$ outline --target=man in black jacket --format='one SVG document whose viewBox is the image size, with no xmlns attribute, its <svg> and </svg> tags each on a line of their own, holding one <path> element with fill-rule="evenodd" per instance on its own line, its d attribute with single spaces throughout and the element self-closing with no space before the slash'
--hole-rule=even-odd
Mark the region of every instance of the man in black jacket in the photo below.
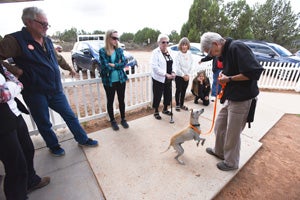
<svg viewBox="0 0 300 200">
<path fill-rule="evenodd" d="M 225 39 L 217 33 L 211 32 L 206 32 L 201 37 L 201 49 L 209 54 L 209 55 L 223 58 L 223 71 L 220 75 L 219 82 L 222 84 L 226 84 L 221 101 L 223 105 L 218 115 L 214 130 L 216 137 L 215 145 L 214 149 L 210 148 L 206 148 L 206 152 L 223 160 L 216 165 L 221 170 L 225 171 L 234 170 L 239 167 L 240 151 L 241 140 L 240 135 L 246 124 L 252 101 L 254 100 L 259 93 L 257 82 L 263 70 L 262 66 L 257 61 L 250 48 L 243 43 L 237 40 L 233 40 L 229 38 Z"/>
</svg>

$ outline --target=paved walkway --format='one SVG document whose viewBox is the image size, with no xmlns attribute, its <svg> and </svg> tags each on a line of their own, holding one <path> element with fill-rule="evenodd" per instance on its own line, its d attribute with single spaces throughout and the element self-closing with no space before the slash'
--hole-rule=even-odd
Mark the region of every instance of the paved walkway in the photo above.
<svg viewBox="0 0 300 200">
<path fill-rule="evenodd" d="M 204 152 L 205 148 L 214 145 L 214 134 L 203 135 L 206 139 L 204 146 L 196 147 L 195 141 L 188 141 L 183 144 L 185 152 L 181 159 L 185 161 L 186 165 L 179 165 L 174 158 L 175 154 L 173 149 L 161 154 L 168 147 L 170 137 L 188 125 L 189 112 L 184 111 L 178 112 L 174 111 L 174 124 L 170 124 L 168 115 L 160 121 L 155 120 L 152 115 L 129 122 L 130 128 L 126 130 L 122 128 L 116 133 L 109 128 L 89 134 L 90 136 L 99 140 L 101 144 L 96 148 L 80 148 L 72 138 L 70 134 L 58 134 L 66 151 L 66 156 L 59 158 L 50 156 L 48 150 L 44 148 L 42 139 L 38 136 L 33 136 L 36 151 L 35 162 L 37 173 L 43 176 L 51 176 L 51 183 L 46 187 L 33 192 L 29 196 L 29 200 L 77 200 L 126 199 L 130 200 L 151 199 L 212 199 L 240 170 L 262 145 L 259 141 L 265 134 L 280 119 L 284 113 L 300 114 L 300 94 L 293 94 L 262 92 L 259 96 L 255 119 L 251 129 L 245 128 L 242 138 L 240 169 L 235 171 L 225 172 L 216 169 L 216 163 L 220 161 Z M 213 110 L 213 104 L 203 108 L 206 110 L 200 118 L 200 122 L 203 132 L 209 131 Z M 202 106 L 187 102 L 188 108 L 202 108 Z M 4 196 L 0 194 L 0 200 Z"/>
</svg>

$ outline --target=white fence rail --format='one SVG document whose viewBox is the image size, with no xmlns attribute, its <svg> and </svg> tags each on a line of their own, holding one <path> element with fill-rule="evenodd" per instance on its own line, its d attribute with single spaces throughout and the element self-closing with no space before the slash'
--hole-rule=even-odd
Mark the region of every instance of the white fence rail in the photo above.
<svg viewBox="0 0 300 200">
<path fill-rule="evenodd" d="M 62 79 L 65 93 L 73 110 L 81 123 L 100 118 L 107 117 L 105 92 L 102 83 L 101 78 L 97 77 L 93 78 L 92 79 L 88 70 L 86 79 L 83 79 L 82 73 L 80 73 L 80 80 L 74 80 Z M 151 106 L 152 98 L 152 80 L 148 64 L 144 66 L 141 66 L 137 69 L 135 74 L 129 74 L 129 80 L 126 84 L 126 93 L 125 97 L 126 111 L 132 110 L 140 107 Z M 265 70 L 258 83 L 260 88 L 279 89 L 283 89 L 294 90 L 300 83 L 299 79 L 300 75 L 300 69 L 299 65 L 290 64 L 262 63 Z M 212 70 L 211 62 L 206 62 L 196 67 L 193 71 L 189 86 L 187 90 L 188 95 L 190 92 L 192 81 L 198 71 L 205 70 L 212 83 Z M 50 110 L 51 121 L 53 125 L 53 129 L 56 129 L 66 127 L 65 123 L 59 115 L 55 111 Z M 24 115 L 25 120 L 27 123 L 31 135 L 38 134 L 38 131 L 31 117 L 32 116 Z M 117 102 L 118 104 L 117 98 L 115 98 L 115 113 L 119 113 Z M 175 83 L 173 83 L 172 92 L 175 93 Z"/>
</svg>

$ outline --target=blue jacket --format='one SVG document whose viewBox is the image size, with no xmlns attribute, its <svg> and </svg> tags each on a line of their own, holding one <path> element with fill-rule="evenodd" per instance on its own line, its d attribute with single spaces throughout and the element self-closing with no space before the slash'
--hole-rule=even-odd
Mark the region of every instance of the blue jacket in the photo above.
<svg viewBox="0 0 300 200">
<path fill-rule="evenodd" d="M 123 49 L 119 48 L 115 49 L 116 55 L 116 57 L 115 67 L 110 67 L 108 63 L 111 63 L 111 56 L 108 56 L 106 53 L 105 48 L 101 48 L 99 51 L 99 57 L 101 65 L 100 68 L 100 73 L 102 80 L 103 85 L 112 87 L 112 83 L 110 75 L 111 75 L 112 71 L 117 70 L 119 75 L 120 83 L 125 83 L 128 78 L 124 70 L 124 68 L 126 64 L 125 55 L 124 57 Z"/>
<path fill-rule="evenodd" d="M 23 74 L 18 79 L 23 83 L 24 87 L 23 92 L 30 92 L 46 94 L 53 94 L 60 91 L 63 91 L 61 80 L 59 67 L 55 56 L 54 49 L 52 42 L 48 37 L 44 37 L 44 43 L 46 51 L 44 50 L 42 46 L 33 39 L 31 35 L 26 28 L 22 28 L 22 30 L 11 34 L 18 42 L 22 51 L 22 55 L 17 57 L 13 58 L 17 66 L 23 70 Z"/>
</svg>

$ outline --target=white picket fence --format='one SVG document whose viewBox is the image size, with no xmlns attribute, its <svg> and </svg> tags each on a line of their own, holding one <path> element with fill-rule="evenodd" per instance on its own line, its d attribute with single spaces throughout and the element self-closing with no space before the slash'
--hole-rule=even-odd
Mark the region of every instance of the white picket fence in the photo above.
<svg viewBox="0 0 300 200">
<path fill-rule="evenodd" d="M 80 122 L 83 123 L 88 121 L 105 117 L 108 119 L 106 108 L 106 98 L 101 79 L 97 76 L 92 79 L 89 70 L 85 80 L 80 72 L 80 80 L 62 78 L 63 85 L 65 93 L 70 103 Z M 140 64 L 135 74 L 130 74 L 128 82 L 126 84 L 126 93 L 125 97 L 126 111 L 129 111 L 138 108 L 149 106 L 151 106 L 152 98 L 152 80 L 148 63 L 147 65 Z M 262 63 L 265 70 L 258 83 L 260 88 L 295 90 L 300 84 L 299 78 L 300 76 L 300 69 L 299 65 L 290 64 Z M 212 83 L 212 70 L 211 62 L 207 62 L 195 67 L 194 67 L 187 93 L 189 95 L 192 82 L 192 80 L 199 70 L 205 70 Z M 50 109 L 51 121 L 54 129 L 66 127 L 66 124 L 58 114 Z M 29 129 L 31 135 L 38 134 L 38 131 L 34 122 L 30 116 L 24 114 L 24 117 L 28 125 Z M 119 113 L 118 106 L 118 101 L 115 97 L 115 113 Z M 172 92 L 174 96 L 175 90 L 175 84 L 173 80 Z"/>
</svg>

